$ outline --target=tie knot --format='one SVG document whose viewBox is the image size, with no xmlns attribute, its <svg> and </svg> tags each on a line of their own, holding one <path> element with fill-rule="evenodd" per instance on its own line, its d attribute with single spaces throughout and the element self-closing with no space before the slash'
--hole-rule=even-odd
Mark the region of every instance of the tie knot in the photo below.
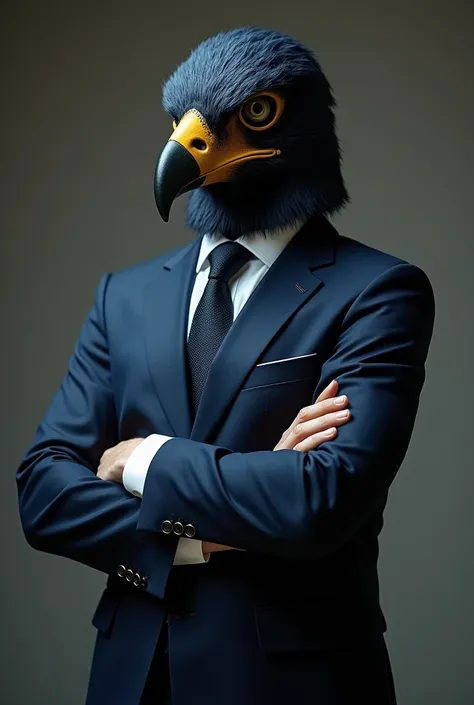
<svg viewBox="0 0 474 705">
<path fill-rule="evenodd" d="M 238 243 L 234 242 L 225 242 L 215 248 L 209 255 L 209 260 L 211 269 L 209 279 L 219 279 L 228 282 L 246 262 L 255 257 L 249 250 Z"/>
</svg>

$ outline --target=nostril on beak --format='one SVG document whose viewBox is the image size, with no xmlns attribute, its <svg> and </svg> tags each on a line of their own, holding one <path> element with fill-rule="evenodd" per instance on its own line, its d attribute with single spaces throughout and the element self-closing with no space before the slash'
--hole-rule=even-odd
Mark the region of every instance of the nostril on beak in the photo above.
<svg viewBox="0 0 474 705">
<path fill-rule="evenodd" d="M 191 143 L 191 147 L 200 151 L 206 151 L 207 149 L 207 145 L 205 141 L 199 138 L 194 138 Z"/>
</svg>

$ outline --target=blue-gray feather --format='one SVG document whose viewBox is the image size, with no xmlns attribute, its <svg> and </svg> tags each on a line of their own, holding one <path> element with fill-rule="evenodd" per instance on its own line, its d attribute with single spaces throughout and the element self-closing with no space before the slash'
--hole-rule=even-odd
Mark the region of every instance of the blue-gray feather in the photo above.
<svg viewBox="0 0 474 705">
<path fill-rule="evenodd" d="M 178 68 L 165 84 L 163 92 L 163 107 L 177 119 L 194 106 L 212 123 L 216 123 L 222 114 L 236 109 L 252 94 L 260 90 L 286 85 L 296 77 L 311 74 L 319 74 L 322 86 L 329 88 L 317 63 L 309 51 L 298 42 L 290 37 L 274 31 L 248 27 L 217 34 L 202 42 Z"/>
<path fill-rule="evenodd" d="M 190 194 L 187 211 L 187 225 L 201 234 L 205 232 L 223 233 L 232 239 L 256 231 L 270 233 L 313 215 L 330 214 L 341 208 L 348 199 L 340 169 L 340 147 L 335 133 L 334 100 L 331 88 L 312 52 L 296 40 L 279 32 L 251 27 L 247 27 L 217 34 L 201 43 L 168 79 L 163 90 L 163 104 L 166 111 L 177 121 L 191 108 L 197 109 L 206 119 L 210 127 L 222 136 L 227 118 L 253 94 L 261 90 L 277 89 L 284 95 L 286 102 L 282 120 L 267 132 L 247 134 L 247 140 L 259 147 L 273 146 L 281 149 L 282 155 L 276 158 L 245 163 L 237 170 L 231 182 L 197 189 Z"/>
</svg>

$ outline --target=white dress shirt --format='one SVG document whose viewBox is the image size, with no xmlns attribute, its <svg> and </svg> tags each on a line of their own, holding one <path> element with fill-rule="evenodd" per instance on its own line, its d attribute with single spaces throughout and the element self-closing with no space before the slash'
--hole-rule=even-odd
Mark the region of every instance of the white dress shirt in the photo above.
<svg viewBox="0 0 474 705">
<path fill-rule="evenodd" d="M 233 305 L 235 320 L 255 288 L 284 249 L 301 227 L 300 225 L 268 236 L 257 234 L 239 239 L 236 241 L 254 254 L 256 258 L 249 261 L 228 281 Z M 151 434 L 132 453 L 125 466 L 123 476 L 124 487 L 136 497 L 142 497 L 147 473 L 154 456 L 162 446 L 170 437 L 159 434 Z M 196 267 L 196 276 L 190 302 L 187 333 L 188 337 L 195 312 L 208 281 L 210 270 L 209 254 L 219 245 L 230 240 L 222 236 L 215 238 L 205 235 L 202 240 Z M 206 562 L 208 558 L 203 555 L 201 541 L 194 539 L 180 538 L 174 560 L 174 565 L 179 565 Z"/>
</svg>

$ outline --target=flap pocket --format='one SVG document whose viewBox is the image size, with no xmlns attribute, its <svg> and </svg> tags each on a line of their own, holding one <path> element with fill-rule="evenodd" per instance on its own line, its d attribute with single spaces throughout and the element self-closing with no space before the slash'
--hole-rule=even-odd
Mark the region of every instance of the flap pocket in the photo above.
<svg viewBox="0 0 474 705">
<path fill-rule="evenodd" d="M 267 652 L 295 651 L 300 650 L 315 650 L 325 648 L 350 647 L 378 641 L 387 627 L 382 611 L 378 605 L 363 608 L 351 601 L 351 605 L 337 604 L 315 604 L 269 608 L 258 607 L 255 611 L 256 625 L 260 647 Z"/>
<path fill-rule="evenodd" d="M 295 381 L 317 375 L 319 372 L 320 360 L 318 355 L 316 353 L 308 355 L 279 361 L 271 362 L 267 364 L 260 364 L 252 369 L 243 386 L 242 389 L 249 389 L 255 387 L 278 383 Z"/>
<path fill-rule="evenodd" d="M 106 588 L 103 593 L 100 599 L 92 619 L 92 625 L 104 634 L 108 634 L 112 627 L 114 619 L 120 599 L 120 593 L 110 588 Z"/>
</svg>

